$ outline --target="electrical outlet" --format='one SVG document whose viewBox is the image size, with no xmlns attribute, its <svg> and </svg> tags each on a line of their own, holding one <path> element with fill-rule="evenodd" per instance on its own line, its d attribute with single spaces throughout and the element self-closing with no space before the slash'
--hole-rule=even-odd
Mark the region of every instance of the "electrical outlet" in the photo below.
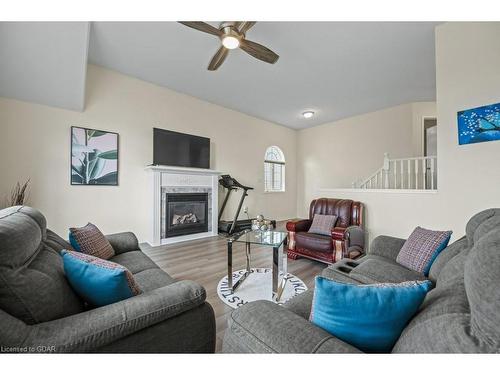
<svg viewBox="0 0 500 375">
<path fill-rule="evenodd" d="M 244 214 L 245 213 L 248 213 L 248 208 L 246 205 L 243 209 Z"/>
</svg>

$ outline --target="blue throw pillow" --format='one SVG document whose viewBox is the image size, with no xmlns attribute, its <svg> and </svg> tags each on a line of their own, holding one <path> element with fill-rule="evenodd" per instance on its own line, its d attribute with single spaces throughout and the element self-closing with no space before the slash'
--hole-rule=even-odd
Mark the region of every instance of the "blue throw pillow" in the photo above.
<svg viewBox="0 0 500 375">
<path fill-rule="evenodd" d="M 121 265 L 86 254 L 62 249 L 61 254 L 63 258 L 64 270 L 69 283 L 79 296 L 85 301 L 94 306 L 102 306 L 110 304 L 132 297 L 141 293 L 141 292 L 130 271 Z"/>
<path fill-rule="evenodd" d="M 404 328 L 417 311 L 432 285 L 430 281 L 412 281 L 395 284 L 380 284 L 364 285 L 346 284 L 318 276 L 315 280 L 315 289 L 310 318 L 311 322 L 338 338 L 366 352 L 390 352 Z"/>
</svg>

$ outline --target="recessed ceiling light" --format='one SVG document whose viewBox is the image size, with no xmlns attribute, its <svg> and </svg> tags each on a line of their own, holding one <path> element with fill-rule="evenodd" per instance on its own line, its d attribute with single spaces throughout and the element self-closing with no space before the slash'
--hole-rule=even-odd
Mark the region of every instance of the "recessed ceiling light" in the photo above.
<svg viewBox="0 0 500 375">
<path fill-rule="evenodd" d="M 307 119 L 308 119 L 314 116 L 315 112 L 314 114 L 314 111 L 306 111 L 302 113 L 303 117 Z"/>
</svg>

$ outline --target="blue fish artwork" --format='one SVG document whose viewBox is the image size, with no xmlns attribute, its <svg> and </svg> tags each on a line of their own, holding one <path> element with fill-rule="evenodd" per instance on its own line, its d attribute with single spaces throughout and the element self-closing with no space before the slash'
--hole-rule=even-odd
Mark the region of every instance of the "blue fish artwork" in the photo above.
<svg viewBox="0 0 500 375">
<path fill-rule="evenodd" d="M 466 144 L 483 142 L 496 140 L 500 140 L 500 103 L 490 105 L 462 111 L 458 112 L 457 116 L 458 124 L 458 137 L 460 145 Z"/>
</svg>

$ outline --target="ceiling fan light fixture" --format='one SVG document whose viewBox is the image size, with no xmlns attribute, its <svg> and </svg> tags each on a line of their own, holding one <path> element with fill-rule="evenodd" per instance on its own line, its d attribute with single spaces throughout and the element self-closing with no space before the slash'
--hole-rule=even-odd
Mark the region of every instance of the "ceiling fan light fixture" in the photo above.
<svg viewBox="0 0 500 375">
<path fill-rule="evenodd" d="M 240 40 L 235 36 L 231 35 L 226 35 L 222 37 L 222 43 L 225 48 L 230 49 L 234 49 L 238 48 L 240 44 Z"/>
<path fill-rule="evenodd" d="M 302 116 L 307 119 L 312 118 L 314 116 L 315 112 L 313 111 L 306 111 L 302 113 Z"/>
</svg>

